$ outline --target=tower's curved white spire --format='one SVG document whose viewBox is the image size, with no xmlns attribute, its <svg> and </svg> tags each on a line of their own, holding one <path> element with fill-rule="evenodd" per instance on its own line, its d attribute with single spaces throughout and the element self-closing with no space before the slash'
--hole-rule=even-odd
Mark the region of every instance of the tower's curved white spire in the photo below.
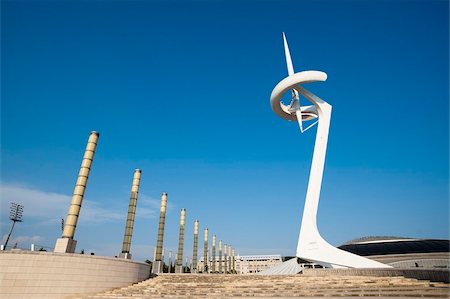
<svg viewBox="0 0 450 299">
<path fill-rule="evenodd" d="M 297 119 L 300 129 L 301 133 L 302 133 L 307 130 L 303 130 L 303 120 L 302 115 L 299 95 L 297 90 L 293 89 L 292 90 L 292 99 L 289 108 L 290 111 L 296 114 Z M 283 31 L 284 48 L 287 67 L 288 73 L 289 76 L 293 76 L 295 74 L 291 56 L 288 44 L 286 37 L 286 35 Z"/>
<path fill-rule="evenodd" d="M 287 68 L 289 77 L 290 76 L 294 74 L 294 69 L 290 53 L 289 48 L 286 37 L 285 33 L 283 32 L 284 47 L 285 53 Z"/>
</svg>

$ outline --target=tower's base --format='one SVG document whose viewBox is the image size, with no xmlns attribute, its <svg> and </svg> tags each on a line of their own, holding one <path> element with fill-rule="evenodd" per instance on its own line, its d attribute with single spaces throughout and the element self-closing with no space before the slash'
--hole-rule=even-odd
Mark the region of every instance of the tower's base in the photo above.
<svg viewBox="0 0 450 299">
<path fill-rule="evenodd" d="M 119 254 L 119 258 L 127 259 L 131 259 L 132 256 L 131 253 L 127 252 L 129 253 L 123 253 L 123 252 Z"/>
<path fill-rule="evenodd" d="M 153 264 L 152 269 L 152 273 L 154 274 L 158 274 L 163 273 L 163 265 L 164 265 L 163 261 L 154 261 Z"/>
<path fill-rule="evenodd" d="M 75 252 L 77 241 L 69 238 L 58 238 L 55 245 L 54 252 L 63 253 L 75 253 Z"/>
</svg>

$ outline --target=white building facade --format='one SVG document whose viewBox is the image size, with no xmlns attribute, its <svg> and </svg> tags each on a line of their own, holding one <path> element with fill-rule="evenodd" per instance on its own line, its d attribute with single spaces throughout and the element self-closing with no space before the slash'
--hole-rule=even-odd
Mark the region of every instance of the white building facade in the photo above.
<svg viewBox="0 0 450 299">
<path fill-rule="evenodd" d="M 235 269 L 232 269 L 231 273 L 244 274 L 254 274 L 262 271 L 269 268 L 273 267 L 282 263 L 282 259 L 281 255 L 247 255 L 243 256 L 238 254 L 235 258 Z M 201 257 L 198 264 L 198 272 L 201 273 L 204 271 L 204 259 L 205 258 Z M 216 255 L 215 264 L 216 273 L 218 273 L 219 266 L 219 259 Z M 212 269 L 211 264 L 211 258 L 209 261 L 209 269 Z M 222 261 L 222 270 L 226 269 L 223 265 L 224 261 Z M 229 267 L 227 265 L 227 273 L 230 273 Z"/>
</svg>

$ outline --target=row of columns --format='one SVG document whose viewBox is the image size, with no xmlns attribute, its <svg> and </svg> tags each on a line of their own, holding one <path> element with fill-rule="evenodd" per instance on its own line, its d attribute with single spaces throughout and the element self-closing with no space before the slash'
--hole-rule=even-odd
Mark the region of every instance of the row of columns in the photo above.
<svg viewBox="0 0 450 299">
<path fill-rule="evenodd" d="M 216 257 L 216 237 L 217 236 L 213 235 L 211 257 L 208 256 L 208 251 L 204 254 L 204 258 L 203 262 L 204 264 L 203 273 L 236 273 L 235 256 L 235 250 L 229 245 L 225 244 L 222 247 L 222 240 L 219 240 L 218 253 L 218 257 Z"/>
<path fill-rule="evenodd" d="M 173 267 L 172 260 L 172 251 L 169 251 L 169 263 L 167 267 L 168 269 L 168 273 L 172 273 L 172 269 L 174 269 L 174 272 L 177 273 L 182 273 L 185 271 L 179 271 L 177 272 L 176 267 L 177 266 L 176 263 L 178 259 L 178 254 L 175 255 L 175 264 Z M 185 264 L 186 268 L 190 268 L 192 263 L 192 258 L 190 262 L 188 257 L 186 257 L 185 260 Z M 163 252 L 162 261 L 164 261 L 164 249 Z M 182 267 L 182 262 L 181 264 L 181 269 Z M 156 246 L 155 249 L 156 251 Z"/>
<path fill-rule="evenodd" d="M 89 176 L 100 135 L 97 131 L 92 131 L 89 137 L 80 168 L 68 213 L 65 221 L 63 227 L 62 237 L 57 240 L 55 245 L 54 252 L 69 253 L 74 253 L 76 248 L 77 243 L 74 237 L 79 216 Z M 135 169 L 134 173 L 131 190 L 126 223 L 121 253 L 118 256 L 122 258 L 131 259 L 130 249 L 138 196 L 141 177 L 141 169 Z"/>
<path fill-rule="evenodd" d="M 69 209 L 63 229 L 62 237 L 57 240 L 54 251 L 57 252 L 74 253 L 76 245 L 74 238 L 77 223 L 88 180 L 100 134 L 95 131 L 91 131 L 83 157 L 74 191 Z M 222 240 L 219 241 L 219 266 L 216 270 L 216 235 L 212 235 L 212 249 L 211 256 L 209 256 L 208 227 L 204 232 L 204 273 L 235 273 L 235 267 L 234 250 L 230 246 L 224 245 L 224 252 L 222 252 Z M 122 247 L 119 257 L 129 259 L 131 259 L 131 255 L 130 250 L 140 183 L 142 170 L 136 169 L 134 172 L 129 202 Z M 156 247 L 154 253 L 152 273 L 160 273 L 163 271 L 164 261 L 163 239 L 167 206 L 167 193 L 164 192 L 161 197 L 160 214 Z M 175 273 L 183 273 L 184 236 L 186 217 L 186 209 L 182 208 L 180 215 L 180 227 L 178 247 L 175 264 Z M 198 273 L 198 244 L 199 220 L 195 220 L 194 225 L 194 244 L 191 268 L 191 272 Z M 169 256 L 171 266 L 171 252 Z M 212 261 L 210 268 L 209 261 Z"/>
<path fill-rule="evenodd" d="M 234 251 L 230 246 L 225 245 L 224 259 L 222 259 L 222 240 L 219 241 L 219 269 L 216 271 L 216 235 L 213 235 L 212 240 L 212 249 L 211 258 L 209 255 L 209 233 L 208 228 L 205 228 L 204 233 L 204 245 L 203 272 L 204 273 L 236 273 Z M 163 246 L 165 220 L 167 203 L 167 193 L 163 193 L 161 198 L 160 217 L 158 231 L 157 245 L 155 249 L 155 253 L 153 262 L 152 273 L 157 274 L 163 272 L 164 261 Z M 175 269 L 175 273 L 183 273 L 183 265 L 182 265 L 184 246 L 184 236 L 186 216 L 186 209 L 182 208 L 180 216 L 180 227 L 178 248 L 178 252 L 176 256 Z M 199 220 L 194 220 L 194 230 L 193 251 L 191 267 L 191 273 L 198 273 L 198 246 Z M 169 254 L 169 262 L 170 268 L 172 263 L 171 251 Z M 222 263 L 224 263 L 224 271 L 222 272 Z M 211 262 L 211 268 L 209 265 L 211 259 Z"/>
</svg>

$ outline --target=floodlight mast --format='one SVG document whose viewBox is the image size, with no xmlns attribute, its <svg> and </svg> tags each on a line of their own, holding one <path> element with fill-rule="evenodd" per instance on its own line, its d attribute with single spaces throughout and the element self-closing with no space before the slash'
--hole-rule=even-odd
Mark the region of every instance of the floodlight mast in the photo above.
<svg viewBox="0 0 450 299">
<path fill-rule="evenodd" d="M 5 251 L 9 240 L 16 222 L 22 222 L 23 210 L 23 205 L 20 205 L 16 203 L 11 203 L 10 210 L 10 220 L 14 221 L 13 222 L 12 226 L 9 233 L 5 243 L 4 245 Z"/>
<path fill-rule="evenodd" d="M 353 254 L 336 248 L 323 239 L 318 231 L 317 222 L 317 213 L 323 174 L 331 115 L 332 106 L 304 88 L 302 84 L 320 81 L 326 81 L 327 77 L 326 73 L 319 71 L 305 71 L 294 73 L 293 66 L 285 35 L 283 32 L 286 59 L 288 70 L 288 76 L 277 84 L 273 90 L 270 99 L 272 109 L 277 115 L 286 120 L 293 121 L 297 120 L 299 124 L 302 133 L 318 123 L 318 125 L 311 168 L 306 197 L 296 254 L 297 257 L 319 264 L 326 267 L 339 268 L 386 268 L 390 266 Z M 289 106 L 284 105 L 281 101 L 282 95 L 289 90 L 293 91 L 293 99 Z M 296 102 L 299 93 L 313 104 L 312 106 L 301 106 L 299 101 Z M 316 122 L 303 129 L 302 122 L 306 120 L 312 120 L 317 118 Z"/>
</svg>

